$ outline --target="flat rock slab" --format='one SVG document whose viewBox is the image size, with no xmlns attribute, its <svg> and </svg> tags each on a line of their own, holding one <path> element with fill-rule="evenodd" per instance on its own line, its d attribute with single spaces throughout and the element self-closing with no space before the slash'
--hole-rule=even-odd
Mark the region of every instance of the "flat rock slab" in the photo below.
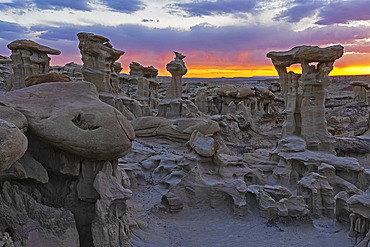
<svg viewBox="0 0 370 247">
<path fill-rule="evenodd" d="M 30 131 L 45 142 L 55 147 L 85 158 L 97 160 L 112 160 L 126 155 L 131 150 L 131 142 L 134 138 L 134 130 L 130 124 L 118 110 L 100 101 L 95 87 L 92 83 L 86 82 L 54 82 L 52 83 L 45 83 L 22 89 L 8 92 L 0 92 L 0 102 L 1 102 L 14 108 L 24 114 L 28 121 Z"/>
<path fill-rule="evenodd" d="M 339 45 L 334 45 L 336 46 L 332 46 L 324 48 L 320 48 L 317 46 L 299 46 L 295 47 L 288 51 L 280 52 L 271 52 L 267 53 L 267 57 L 272 59 L 274 65 L 283 66 L 289 66 L 293 64 L 300 63 L 304 61 L 311 62 L 324 62 L 333 61 L 339 58 L 343 55 L 343 46 Z"/>
<path fill-rule="evenodd" d="M 57 55 L 61 54 L 61 51 L 42 45 L 39 44 L 31 40 L 15 40 L 7 45 L 8 48 L 13 51 L 14 50 L 22 49 L 26 50 L 30 50 L 44 53 L 53 55 Z"/>
</svg>

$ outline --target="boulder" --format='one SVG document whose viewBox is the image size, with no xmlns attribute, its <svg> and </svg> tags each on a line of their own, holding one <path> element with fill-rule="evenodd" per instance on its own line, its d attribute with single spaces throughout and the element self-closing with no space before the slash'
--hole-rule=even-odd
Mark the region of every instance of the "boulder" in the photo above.
<svg viewBox="0 0 370 247">
<path fill-rule="evenodd" d="M 200 131 L 195 130 L 192 134 L 188 143 L 189 146 L 197 153 L 202 156 L 207 157 L 212 157 L 218 149 L 218 144 L 216 140 L 211 137 L 208 137 L 199 132 Z"/>
<path fill-rule="evenodd" d="M 29 124 L 29 131 L 45 142 L 55 147 L 85 158 L 99 160 L 110 160 L 121 157 L 128 153 L 131 147 L 131 142 L 134 138 L 134 132 L 129 122 L 125 119 L 123 115 L 114 108 L 100 101 L 95 86 L 88 82 L 56 82 L 52 83 L 41 84 L 15 91 L 0 93 L 0 101 L 16 109 L 21 112 L 27 117 Z"/>
<path fill-rule="evenodd" d="M 58 73 L 52 72 L 51 73 L 34 75 L 28 76 L 25 80 L 25 86 L 27 87 L 43 83 L 50 82 L 68 82 L 72 80 L 66 75 Z"/>
<path fill-rule="evenodd" d="M 0 119 L 0 172 L 6 170 L 13 165 L 15 161 L 22 157 L 27 149 L 28 142 L 27 139 L 19 129 L 15 125 L 4 120 Z"/>
</svg>

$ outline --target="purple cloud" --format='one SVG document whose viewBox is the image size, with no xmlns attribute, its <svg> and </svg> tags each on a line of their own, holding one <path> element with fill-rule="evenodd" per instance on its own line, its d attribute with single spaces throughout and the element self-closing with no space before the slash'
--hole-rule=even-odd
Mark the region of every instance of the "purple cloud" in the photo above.
<svg viewBox="0 0 370 247">
<path fill-rule="evenodd" d="M 323 6 L 325 4 L 321 1 L 313 1 L 299 0 L 295 0 L 292 4 L 293 6 L 282 12 L 278 15 L 273 18 L 276 20 L 285 20 L 288 22 L 298 22 L 302 19 L 306 17 L 311 17 L 315 14 L 317 10 Z"/>
<path fill-rule="evenodd" d="M 32 27 L 31 31 L 44 31 L 39 37 L 43 44 L 62 50 L 64 55 L 79 54 L 78 47 L 78 41 L 76 35 L 79 32 L 90 32 L 107 37 L 111 40 L 113 47 L 127 52 L 125 56 L 129 56 L 130 53 L 151 54 L 155 54 L 159 55 L 177 50 L 183 52 L 184 54 L 191 53 L 197 56 L 203 56 L 200 54 L 210 54 L 221 58 L 226 61 L 232 61 L 238 57 L 241 52 L 251 52 L 252 56 L 245 56 L 243 61 L 238 61 L 246 64 L 259 57 L 266 60 L 265 55 L 268 51 L 275 50 L 287 50 L 298 45 L 317 45 L 321 46 L 334 43 L 350 43 L 357 39 L 362 39 L 370 36 L 370 28 L 365 26 L 353 27 L 348 27 L 336 25 L 311 28 L 303 31 L 295 32 L 284 26 L 272 26 L 268 27 L 258 26 L 238 26 L 216 27 L 202 25 L 193 27 L 188 31 L 173 30 L 169 28 L 165 29 L 153 29 L 138 25 L 120 25 L 116 27 L 110 27 L 99 25 L 87 27 L 83 26 L 43 27 L 43 26 Z M 58 44 L 62 44 L 67 42 L 69 45 L 61 49 Z"/>
<path fill-rule="evenodd" d="M 174 4 L 168 5 L 172 12 L 176 12 L 173 10 L 181 9 L 186 12 L 190 16 L 208 16 L 216 14 L 235 14 L 251 12 L 255 8 L 256 4 L 256 0 L 219 0 L 215 1 L 197 1 L 186 3 Z"/>
<path fill-rule="evenodd" d="M 344 1 L 332 2 L 324 7 L 319 13 L 320 20 L 316 22 L 316 24 L 325 25 L 340 23 L 347 23 L 353 20 L 370 20 L 370 0 L 352 0 L 350 1 Z"/>
</svg>

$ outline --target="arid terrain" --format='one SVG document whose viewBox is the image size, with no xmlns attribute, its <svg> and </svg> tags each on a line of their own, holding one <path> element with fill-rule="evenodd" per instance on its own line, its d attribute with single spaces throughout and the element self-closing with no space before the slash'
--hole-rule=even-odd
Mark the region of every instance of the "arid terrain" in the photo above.
<svg viewBox="0 0 370 247">
<path fill-rule="evenodd" d="M 328 76 L 343 53 L 343 46 L 338 45 L 322 48 L 315 46 L 297 46 L 288 51 L 267 53 L 280 77 L 194 79 L 182 78 L 188 71 L 184 54 L 174 51 L 174 57 L 166 66 L 172 77 L 158 77 L 158 70 L 152 66 L 145 67 L 137 62 L 130 63 L 130 75 L 119 74 L 123 67 L 117 61 L 125 52 L 113 48 L 108 38 L 90 33 L 79 32 L 77 36 L 83 65 L 69 63 L 63 66 L 50 66 L 48 54 L 59 55 L 60 51 L 29 40 L 15 40 L 6 46 L 12 51 L 11 58 L 0 56 L 0 247 L 76 247 L 154 246 L 158 247 L 229 246 L 347 246 L 370 247 L 370 181 L 369 76 Z M 288 70 L 292 64 L 299 64 L 302 68 L 301 75 Z"/>
</svg>

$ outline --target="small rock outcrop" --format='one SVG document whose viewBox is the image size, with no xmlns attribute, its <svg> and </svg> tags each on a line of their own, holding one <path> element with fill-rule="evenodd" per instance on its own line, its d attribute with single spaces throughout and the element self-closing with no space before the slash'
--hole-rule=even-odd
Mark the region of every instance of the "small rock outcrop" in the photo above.
<svg viewBox="0 0 370 247">
<path fill-rule="evenodd" d="M 12 51 L 12 55 L 10 57 L 12 61 L 12 66 L 14 73 L 11 79 L 11 87 L 8 88 L 19 89 L 25 87 L 24 81 L 28 77 L 33 75 L 42 74 L 48 73 L 50 69 L 49 63 L 51 58 L 47 54 L 55 55 L 59 55 L 61 52 L 58 50 L 47 47 L 30 40 L 17 40 L 8 44 L 7 47 Z"/>
<path fill-rule="evenodd" d="M 153 78 L 157 77 L 158 73 L 158 69 L 157 69 L 152 66 L 145 67 L 140 64 L 141 63 L 135 62 L 131 62 L 129 66 L 130 70 L 129 74 L 134 77 L 138 77 Z"/>
</svg>

